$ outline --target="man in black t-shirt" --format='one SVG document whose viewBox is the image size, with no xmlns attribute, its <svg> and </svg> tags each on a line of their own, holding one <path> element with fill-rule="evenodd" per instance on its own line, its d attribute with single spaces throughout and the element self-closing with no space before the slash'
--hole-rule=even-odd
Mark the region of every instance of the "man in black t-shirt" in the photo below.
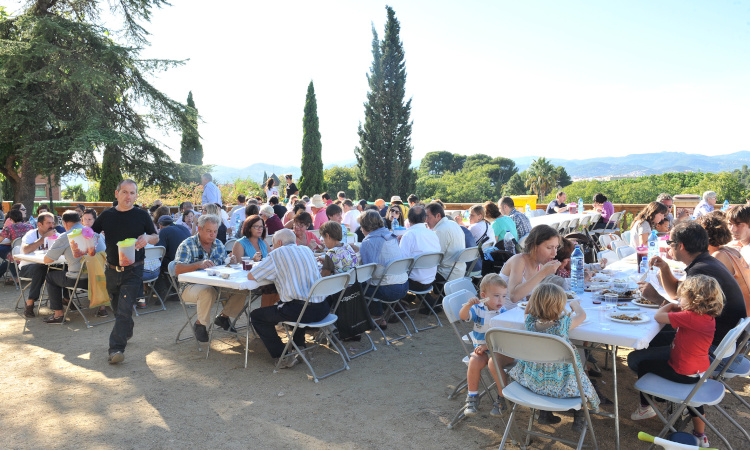
<svg viewBox="0 0 750 450">
<path fill-rule="evenodd" d="M 567 212 L 569 208 L 568 207 L 566 201 L 567 197 L 565 192 L 560 191 L 556 194 L 556 198 L 551 202 L 549 204 L 546 210 L 546 214 L 551 214 Z"/>
<path fill-rule="evenodd" d="M 109 353 L 108 360 L 111 365 L 124 361 L 124 351 L 128 340 L 132 337 L 134 324 L 132 318 L 133 307 L 143 283 L 143 265 L 145 257 L 144 247 L 148 244 L 157 244 L 158 238 L 153 222 L 146 211 L 133 207 L 137 197 L 137 185 L 133 180 L 127 179 L 120 182 L 115 193 L 118 205 L 104 211 L 98 217 L 92 227 L 95 232 L 104 233 L 105 239 L 107 260 L 105 273 L 107 288 L 116 319 L 109 341 Z M 117 243 L 130 238 L 135 238 L 135 260 L 129 264 L 121 265 Z"/>
<path fill-rule="evenodd" d="M 716 279 L 724 295 L 724 306 L 722 312 L 715 320 L 716 327 L 711 348 L 712 353 L 725 336 L 741 319 L 746 317 L 747 313 L 743 295 L 738 283 L 722 263 L 708 253 L 708 235 L 705 229 L 695 221 L 683 221 L 674 227 L 667 242 L 670 247 L 669 252 L 673 259 L 687 264 L 685 271 L 687 276 L 705 275 Z M 647 349 L 634 351 L 628 357 L 628 366 L 637 372 L 637 366 L 647 355 L 659 352 L 659 347 L 668 347 L 674 337 L 674 330 L 668 327 L 651 341 L 651 346 Z M 650 265 L 659 269 L 661 282 L 668 296 L 673 299 L 677 299 L 677 290 L 681 282 L 675 278 L 667 262 L 659 257 L 655 257 L 650 261 Z M 649 294 L 652 290 L 647 287 L 643 295 L 649 299 Z M 663 351 L 667 358 L 669 354 L 668 348 Z"/>
</svg>

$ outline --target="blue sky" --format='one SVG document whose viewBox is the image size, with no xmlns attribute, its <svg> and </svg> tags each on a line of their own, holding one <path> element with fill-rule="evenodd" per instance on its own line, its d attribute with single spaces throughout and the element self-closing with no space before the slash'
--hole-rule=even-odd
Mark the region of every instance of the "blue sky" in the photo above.
<svg viewBox="0 0 750 450">
<path fill-rule="evenodd" d="M 407 1 L 390 1 L 399 20 L 406 57 L 407 95 L 412 97 L 414 159 L 436 150 L 512 157 L 533 155 L 571 159 L 663 151 L 722 154 L 749 149 L 747 127 L 750 120 L 750 3 L 746 1 L 508 1 Z M 366 76 L 371 63 L 371 22 L 381 37 L 386 18 L 385 3 L 366 1 L 337 1 L 235 2 L 211 5 L 195 0 L 175 0 L 172 7 L 156 11 L 149 26 L 152 45 L 143 52 L 145 57 L 190 59 L 185 66 L 161 74 L 154 83 L 173 98 L 184 101 L 191 89 L 204 122 L 198 127 L 204 139 L 205 163 L 241 166 L 259 162 L 299 165 L 301 154 L 303 108 L 308 82 L 315 81 L 325 164 L 352 159 L 358 141 L 357 126 L 363 119 L 367 88 Z M 175 160 L 179 158 L 179 132 L 159 139 L 173 148 Z"/>
</svg>

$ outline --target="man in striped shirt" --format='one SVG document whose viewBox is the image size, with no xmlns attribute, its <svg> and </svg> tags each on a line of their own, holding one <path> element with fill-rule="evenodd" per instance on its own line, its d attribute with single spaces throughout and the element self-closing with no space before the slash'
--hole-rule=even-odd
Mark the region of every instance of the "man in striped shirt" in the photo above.
<svg viewBox="0 0 750 450">
<path fill-rule="evenodd" d="M 283 229 L 273 235 L 273 250 L 266 259 L 255 265 L 248 275 L 248 280 L 266 280 L 275 282 L 281 301 L 276 305 L 255 309 L 250 316 L 254 328 L 269 352 L 272 358 L 279 358 L 283 352 L 284 346 L 275 327 L 279 323 L 286 321 L 297 321 L 313 284 L 321 277 L 315 258 L 309 247 L 296 245 L 296 237 L 291 230 Z M 324 297 L 312 297 L 302 317 L 302 322 L 316 322 L 325 318 L 329 312 L 329 307 Z M 292 338 L 299 347 L 304 347 L 305 335 L 303 330 L 298 330 Z M 282 362 L 281 368 L 291 367 L 299 361 L 293 357 Z"/>
</svg>

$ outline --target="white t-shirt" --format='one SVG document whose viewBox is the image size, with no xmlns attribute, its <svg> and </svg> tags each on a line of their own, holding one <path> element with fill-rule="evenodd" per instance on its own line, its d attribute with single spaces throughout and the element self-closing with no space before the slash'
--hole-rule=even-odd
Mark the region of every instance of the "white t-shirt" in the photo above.
<svg viewBox="0 0 750 450">
<path fill-rule="evenodd" d="M 485 234 L 485 229 L 488 239 L 481 247 L 484 248 L 491 246 L 496 242 L 496 238 L 492 226 L 486 222 L 482 221 L 472 224 L 468 228 L 476 242 Z"/>
<path fill-rule="evenodd" d="M 630 245 L 635 249 L 642 245 L 640 243 L 640 236 L 643 234 L 650 234 L 652 230 L 650 224 L 647 220 L 643 220 L 631 227 Z"/>
<path fill-rule="evenodd" d="M 33 243 L 38 240 L 41 235 L 38 231 L 38 229 L 32 229 L 25 234 L 22 239 L 22 243 L 27 245 Z M 20 261 L 19 265 L 19 269 L 26 265 L 33 264 L 33 263 L 26 261 Z M 38 250 L 37 248 L 33 250 Z M 44 242 L 41 244 L 44 245 Z"/>
<path fill-rule="evenodd" d="M 273 196 L 275 196 L 281 200 L 284 198 L 279 197 L 279 192 L 278 187 L 274 186 L 274 187 L 265 190 L 267 196 L 267 200 L 268 200 Z"/>
<path fill-rule="evenodd" d="M 440 243 L 437 234 L 427 228 L 425 224 L 415 224 L 408 229 L 401 239 L 400 246 L 403 257 L 414 257 L 426 253 L 441 252 Z M 425 269 L 413 269 L 410 274 L 410 279 L 423 284 L 430 284 L 435 280 L 437 267 Z"/>
<path fill-rule="evenodd" d="M 352 209 L 345 214 L 342 220 L 342 224 L 343 224 L 352 232 L 356 232 L 360 225 L 357 220 L 361 213 L 357 209 Z"/>
</svg>

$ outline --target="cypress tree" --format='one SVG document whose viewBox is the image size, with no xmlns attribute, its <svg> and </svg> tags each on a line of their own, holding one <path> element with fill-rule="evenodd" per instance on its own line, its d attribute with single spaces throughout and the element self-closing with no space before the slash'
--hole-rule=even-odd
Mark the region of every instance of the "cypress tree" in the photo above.
<svg viewBox="0 0 750 450">
<path fill-rule="evenodd" d="M 189 124 L 183 127 L 182 134 L 180 158 L 180 162 L 184 164 L 203 165 L 203 149 L 197 129 L 198 125 L 198 116 L 191 90 L 187 99 L 187 105 L 186 112 L 189 119 Z"/>
<path fill-rule="evenodd" d="M 99 197 L 100 201 L 115 201 L 115 191 L 119 183 L 122 179 L 119 163 L 120 159 L 117 148 L 112 146 L 107 146 L 103 152 L 103 156 L 99 189 Z"/>
<path fill-rule="evenodd" d="M 392 195 L 406 196 L 414 187 L 414 175 L 410 169 L 412 149 L 411 142 L 412 124 L 410 120 L 411 99 L 404 102 L 406 76 L 403 45 L 399 37 L 400 25 L 392 8 L 387 6 L 387 20 L 383 42 L 379 41 L 374 26 L 372 46 L 373 61 L 368 78 L 369 90 L 365 104 L 365 125 L 360 124 L 358 130 L 360 145 L 354 149 L 358 164 L 358 197 L 367 199 L 386 198 Z"/>
<path fill-rule="evenodd" d="M 317 103 L 312 80 L 307 89 L 304 111 L 303 124 L 303 134 L 301 168 L 301 175 L 299 181 L 299 189 L 301 194 L 311 196 L 324 191 L 325 187 L 323 172 L 321 136 L 319 130 L 319 121 L 317 113 Z"/>
</svg>

